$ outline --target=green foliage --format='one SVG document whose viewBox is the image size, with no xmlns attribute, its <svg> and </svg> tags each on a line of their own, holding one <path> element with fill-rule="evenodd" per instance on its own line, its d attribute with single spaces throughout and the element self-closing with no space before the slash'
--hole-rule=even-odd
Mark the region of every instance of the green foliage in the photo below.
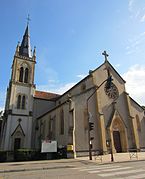
<svg viewBox="0 0 145 179">
<path fill-rule="evenodd" d="M 0 151 L 0 162 L 2 162 L 6 161 L 7 157 L 7 151 Z"/>
<path fill-rule="evenodd" d="M 16 157 L 14 157 L 16 161 L 23 161 L 34 160 L 35 158 L 35 154 L 36 156 L 37 151 L 32 149 L 22 148 L 23 149 L 18 149 L 18 150 L 14 152 L 14 156 Z"/>
</svg>

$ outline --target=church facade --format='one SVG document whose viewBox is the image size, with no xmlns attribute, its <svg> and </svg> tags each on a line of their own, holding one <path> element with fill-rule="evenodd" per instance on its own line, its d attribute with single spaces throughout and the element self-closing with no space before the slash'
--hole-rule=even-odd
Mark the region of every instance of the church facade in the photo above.
<svg viewBox="0 0 145 179">
<path fill-rule="evenodd" d="M 105 60 L 103 64 L 93 71 L 90 71 L 88 75 L 74 86 L 62 95 L 46 92 L 36 90 L 36 87 L 34 83 L 34 76 L 36 60 L 36 56 L 35 47 L 32 54 L 30 42 L 29 26 L 27 25 L 21 44 L 18 44 L 16 50 L 13 61 L 11 79 L 7 90 L 7 94 L 1 134 L 1 150 L 12 151 L 22 148 L 40 150 L 42 140 L 53 140 L 57 141 L 58 148 L 64 147 L 68 148 L 68 157 L 74 157 L 88 155 L 88 151 L 101 151 L 101 153 L 108 152 L 111 148 L 113 152 L 126 152 L 131 149 L 136 149 L 140 150 L 145 148 L 145 109 L 130 97 L 125 88 L 125 81 L 108 61 L 106 52 L 103 53 Z"/>
</svg>

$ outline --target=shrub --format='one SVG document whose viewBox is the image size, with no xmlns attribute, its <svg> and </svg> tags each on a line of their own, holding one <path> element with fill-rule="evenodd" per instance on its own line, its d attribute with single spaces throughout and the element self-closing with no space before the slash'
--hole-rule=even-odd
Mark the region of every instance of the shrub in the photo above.
<svg viewBox="0 0 145 179">
<path fill-rule="evenodd" d="M 7 151 L 0 151 L 0 162 L 5 162 L 7 159 Z"/>
<path fill-rule="evenodd" d="M 17 161 L 24 161 L 33 160 L 35 157 L 36 151 L 31 149 L 19 149 L 15 151 L 14 154 L 14 159 Z"/>
</svg>

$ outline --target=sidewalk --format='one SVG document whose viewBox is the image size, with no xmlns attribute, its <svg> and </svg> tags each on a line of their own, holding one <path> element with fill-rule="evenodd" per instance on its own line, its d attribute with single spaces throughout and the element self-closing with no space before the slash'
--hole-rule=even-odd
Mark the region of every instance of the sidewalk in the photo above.
<svg viewBox="0 0 145 179">
<path fill-rule="evenodd" d="M 128 153 L 117 153 L 113 154 L 114 162 L 123 162 L 136 161 L 145 160 L 145 152 L 132 152 Z M 110 163 L 111 161 L 111 154 L 108 154 L 106 155 L 92 156 L 92 162 L 99 163 Z M 80 157 L 76 159 L 80 160 L 89 160 L 89 158 L 87 157 Z"/>
<path fill-rule="evenodd" d="M 88 163 L 97 164 L 107 164 L 105 163 L 111 164 L 115 162 L 130 162 L 134 161 L 135 162 L 143 160 L 145 160 L 145 152 L 139 152 L 137 153 L 117 153 L 113 154 L 114 162 L 111 162 L 111 155 L 109 154 L 105 155 L 101 155 L 96 157 L 93 156 L 91 161 L 88 157 L 79 157 L 75 159 L 69 159 L 51 160 L 36 161 L 18 162 L 14 162 L 4 163 L 0 163 L 0 173 L 17 172 L 27 171 L 44 170 L 53 169 L 68 168 L 72 168 L 76 167 L 76 165 L 80 163 L 80 165 Z"/>
</svg>

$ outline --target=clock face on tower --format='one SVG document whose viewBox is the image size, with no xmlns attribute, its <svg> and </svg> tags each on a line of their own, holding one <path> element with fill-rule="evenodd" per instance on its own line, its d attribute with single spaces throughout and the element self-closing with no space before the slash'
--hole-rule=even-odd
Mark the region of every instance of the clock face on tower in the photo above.
<svg viewBox="0 0 145 179">
<path fill-rule="evenodd" d="M 107 84 L 106 82 L 104 89 L 105 92 L 107 96 L 111 99 L 116 100 L 118 98 L 119 94 L 118 90 L 114 83 L 111 83 L 111 85 L 109 89 L 107 88 Z"/>
</svg>

